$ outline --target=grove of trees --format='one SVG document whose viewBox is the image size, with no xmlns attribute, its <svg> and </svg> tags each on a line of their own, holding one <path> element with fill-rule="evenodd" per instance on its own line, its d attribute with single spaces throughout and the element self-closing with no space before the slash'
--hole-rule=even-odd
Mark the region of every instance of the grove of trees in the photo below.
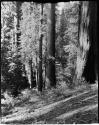
<svg viewBox="0 0 99 125">
<path fill-rule="evenodd" d="M 84 78 L 87 82 L 91 83 L 95 83 L 96 80 L 98 80 L 98 53 L 97 30 L 97 3 L 93 1 L 84 1 L 64 2 L 64 7 L 63 5 L 59 11 L 60 3 L 47 3 L 25 2 L 14 2 L 16 1 L 9 2 L 5 2 L 1 2 L 1 89 L 4 91 L 8 90 L 13 94 L 11 95 L 17 96 L 19 92 L 23 89 L 27 88 L 37 88 L 41 93 L 43 89 L 49 89 L 52 87 L 56 88 L 56 87 L 60 82 L 65 81 L 65 82 L 69 88 L 73 88 L 79 84 L 80 80 Z"/>
</svg>

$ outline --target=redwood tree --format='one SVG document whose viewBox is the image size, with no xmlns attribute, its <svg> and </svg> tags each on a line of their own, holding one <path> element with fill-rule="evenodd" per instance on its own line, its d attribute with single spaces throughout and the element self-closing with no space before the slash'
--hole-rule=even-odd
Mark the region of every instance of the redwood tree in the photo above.
<svg viewBox="0 0 99 125">
<path fill-rule="evenodd" d="M 48 59 L 47 72 L 47 76 L 46 80 L 47 84 L 47 87 L 53 86 L 54 88 L 56 86 L 56 82 L 55 69 L 55 4 L 54 3 L 50 5 L 49 15 L 47 16 L 49 16 L 48 19 L 48 50 L 47 48 L 48 52 L 48 54 L 47 61 Z"/>
<path fill-rule="evenodd" d="M 96 30 L 97 24 L 97 3 L 92 1 L 88 2 L 90 1 L 82 1 L 81 4 L 80 18 L 79 33 L 79 38 L 80 50 L 77 57 L 77 63 L 76 72 L 78 80 L 81 76 L 85 77 L 86 80 L 91 83 L 94 83 L 97 78 L 98 80 L 97 75 L 98 63 L 97 59 L 98 57 L 97 53 L 98 55 L 97 39 L 97 28 Z"/>
<path fill-rule="evenodd" d="M 87 57 L 86 64 L 84 70 L 83 75 L 86 79 L 87 81 L 91 83 L 95 83 L 95 80 L 98 80 L 98 48 L 97 33 L 97 3 L 93 1 L 90 1 L 89 4 L 89 12 L 88 10 L 89 14 L 89 25 L 88 30 L 89 38 L 90 46 Z"/>
<path fill-rule="evenodd" d="M 42 91 L 43 82 L 42 79 L 42 44 L 43 38 L 43 34 L 41 33 L 39 44 L 39 76 L 38 81 L 39 79 L 38 84 L 38 91 Z M 42 16 L 41 21 L 41 25 L 42 27 L 43 19 L 43 3 L 41 6 L 41 18 Z M 41 32 L 42 32 L 42 31 L 41 30 Z"/>
</svg>

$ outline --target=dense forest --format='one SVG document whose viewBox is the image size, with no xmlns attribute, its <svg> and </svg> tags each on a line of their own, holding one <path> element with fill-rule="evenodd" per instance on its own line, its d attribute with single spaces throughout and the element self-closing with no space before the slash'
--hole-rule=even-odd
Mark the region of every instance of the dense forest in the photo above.
<svg viewBox="0 0 99 125">
<path fill-rule="evenodd" d="M 16 99 L 20 96 L 22 92 L 27 90 L 32 92 L 35 90 L 40 96 L 43 95 L 44 91 L 51 92 L 53 88 L 55 91 L 63 87 L 67 90 L 73 91 L 81 86 L 88 86 L 87 91 L 90 87 L 90 86 L 98 84 L 98 53 L 97 30 L 97 3 L 93 1 L 78 1 L 68 2 L 48 3 L 26 2 L 21 2 L 11 1 L 7 2 L 3 1 L 5 2 L 1 2 L 1 94 L 3 95 L 7 94 L 11 98 Z"/>
</svg>

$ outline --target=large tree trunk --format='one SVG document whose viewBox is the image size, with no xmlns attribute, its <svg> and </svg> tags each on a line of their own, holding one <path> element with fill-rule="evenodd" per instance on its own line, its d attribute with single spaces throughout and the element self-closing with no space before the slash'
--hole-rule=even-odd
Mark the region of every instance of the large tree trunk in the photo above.
<svg viewBox="0 0 99 125">
<path fill-rule="evenodd" d="M 41 33 L 39 44 L 39 77 L 38 81 L 39 79 L 38 84 L 38 91 L 42 91 L 43 83 L 42 79 L 43 81 L 42 76 L 42 44 L 43 38 L 43 34 Z M 43 19 L 43 3 L 41 6 L 41 14 L 42 18 L 41 21 L 41 25 L 42 27 Z"/>
<path fill-rule="evenodd" d="M 96 30 L 97 24 L 97 7 L 96 2 L 82 1 L 81 4 L 81 14 L 79 34 L 79 39 L 80 49 L 77 55 L 77 65 L 76 69 L 77 79 L 80 79 L 83 75 L 88 82 L 93 83 L 97 78 L 96 79 L 97 71 L 97 63 L 98 65 L 97 59 L 98 55 L 97 57 L 98 52 L 96 51 L 98 51 L 97 44 L 97 28 Z"/>
<path fill-rule="evenodd" d="M 47 87 L 53 86 L 54 88 L 56 86 L 56 82 L 55 69 L 55 4 L 53 4 L 55 3 L 51 4 L 49 12 L 48 23 L 48 50 L 47 48 L 48 52 L 48 58 L 47 73 L 46 81 L 47 83 Z"/>
<path fill-rule="evenodd" d="M 20 58 L 20 52 L 19 54 L 20 50 L 20 36 L 21 34 L 19 30 L 20 26 L 21 14 L 20 9 L 21 11 L 21 6 L 22 2 L 16 2 L 16 17 L 17 15 L 16 19 L 17 17 L 16 24 L 16 31 L 17 29 L 16 37 L 16 41 L 15 45 L 16 49 L 16 59 L 13 58 L 13 61 L 16 65 L 16 69 L 15 67 L 14 71 L 15 79 L 16 79 L 15 81 L 13 76 L 13 80 L 15 83 L 15 87 L 12 91 L 12 94 L 15 96 L 19 95 L 18 94 L 19 89 L 22 83 L 21 84 L 22 78 L 22 64 Z"/>
<path fill-rule="evenodd" d="M 90 47 L 88 52 L 86 64 L 84 70 L 83 75 L 87 81 L 91 83 L 95 83 L 95 80 L 99 81 L 98 80 L 98 45 L 97 41 L 98 43 L 97 38 L 97 3 L 92 1 L 90 2 L 89 3 L 89 12 L 90 16 L 89 27 L 88 26 L 89 33 L 88 31 L 89 35 Z"/>
</svg>

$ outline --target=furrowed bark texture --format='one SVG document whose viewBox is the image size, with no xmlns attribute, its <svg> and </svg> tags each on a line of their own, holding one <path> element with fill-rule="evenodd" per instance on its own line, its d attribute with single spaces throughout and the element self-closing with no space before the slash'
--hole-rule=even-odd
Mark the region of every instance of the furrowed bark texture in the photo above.
<svg viewBox="0 0 99 125">
<path fill-rule="evenodd" d="M 85 77 L 86 80 L 91 83 L 95 82 L 96 79 L 98 79 L 97 76 L 98 61 L 97 60 L 98 56 L 97 53 L 98 55 L 97 39 L 97 28 L 96 30 L 97 24 L 97 3 L 92 1 L 91 2 L 87 1 L 82 1 L 81 4 L 81 15 L 80 24 L 79 39 L 80 49 L 77 55 L 77 65 L 76 69 L 77 79 L 80 79 L 82 76 Z"/>
</svg>

